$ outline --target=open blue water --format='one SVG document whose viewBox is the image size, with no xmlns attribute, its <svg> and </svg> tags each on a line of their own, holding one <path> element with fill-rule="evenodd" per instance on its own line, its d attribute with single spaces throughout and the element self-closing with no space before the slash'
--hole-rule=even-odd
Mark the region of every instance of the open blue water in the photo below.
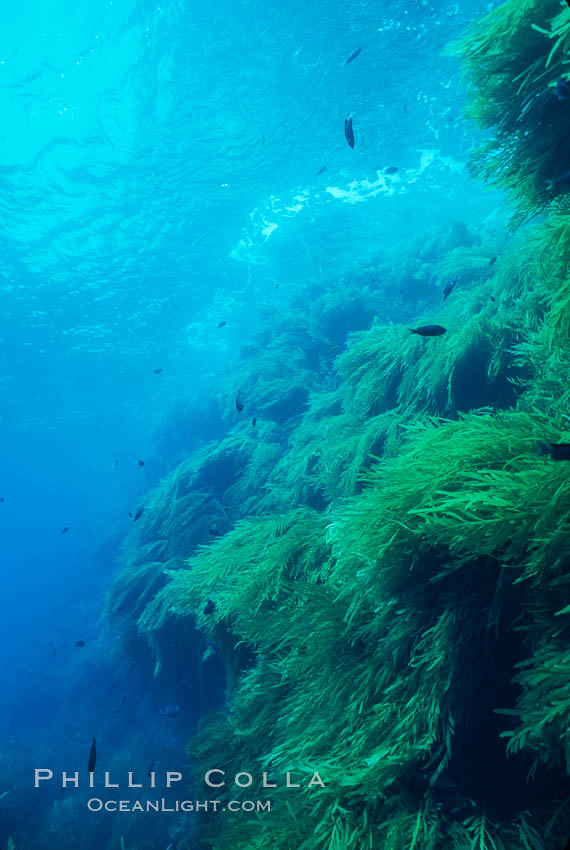
<svg viewBox="0 0 570 850">
<path fill-rule="evenodd" d="M 467 6 L 448 0 L 399 1 L 251 0 L 89 0 L 22 0 L 4 5 L 0 33 L 0 497 L 0 742 L 0 847 L 13 833 L 16 849 L 76 846 L 66 834 L 46 834 L 47 810 L 62 801 L 32 796 L 30 768 L 86 756 L 93 733 L 109 718 L 123 690 L 103 645 L 97 656 L 103 598 L 118 550 L 141 498 L 194 444 L 211 436 L 207 420 L 170 447 L 160 435 L 161 424 L 206 398 L 215 377 L 230 367 L 267 312 L 282 311 L 309 279 L 317 281 L 437 222 L 482 221 L 498 200 L 469 178 L 464 164 L 476 131 L 460 118 L 466 95 L 456 62 L 441 56 L 443 46 L 489 6 L 480 0 Z M 131 680 L 130 701 L 147 700 L 148 723 L 133 713 L 117 731 L 116 746 L 165 734 L 164 746 L 184 757 L 185 726 L 163 728 L 157 716 L 170 695 L 147 683 L 146 670 Z M 118 830 L 82 836 L 82 848 L 118 847 Z M 342 131 L 345 117 L 354 115 L 355 149 L 348 148 Z M 357 46 L 363 53 L 347 66 L 342 63 Z M 388 165 L 400 168 L 392 179 L 381 173 Z M 74 645 L 85 640 L 87 655 Z"/>
</svg>

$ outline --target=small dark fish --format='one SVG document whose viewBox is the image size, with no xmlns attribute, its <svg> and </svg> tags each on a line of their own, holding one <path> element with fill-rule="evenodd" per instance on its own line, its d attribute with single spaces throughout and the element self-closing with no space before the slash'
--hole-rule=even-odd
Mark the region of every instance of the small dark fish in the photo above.
<svg viewBox="0 0 570 850">
<path fill-rule="evenodd" d="M 138 460 L 138 465 L 139 467 L 143 467 L 145 464 L 145 462 L 141 459 Z"/>
<path fill-rule="evenodd" d="M 546 185 L 547 189 L 551 191 L 555 189 L 560 186 L 565 186 L 570 185 L 570 169 L 558 177 L 551 180 L 546 180 Z"/>
<path fill-rule="evenodd" d="M 566 461 L 570 460 L 570 444 L 564 443 L 558 444 L 548 443 L 541 441 L 537 441 L 537 456 L 549 455 L 554 461 Z"/>
<path fill-rule="evenodd" d="M 219 329 L 220 328 L 224 327 L 227 323 L 227 321 L 225 320 L 221 320 L 216 327 Z"/>
<path fill-rule="evenodd" d="M 241 413 L 244 409 L 244 405 L 243 400 L 241 396 L 241 393 L 238 391 L 235 398 L 235 404 L 237 411 Z"/>
<path fill-rule="evenodd" d="M 140 507 L 136 512 L 134 515 L 133 520 L 135 522 L 141 517 L 144 511 L 144 507 Z"/>
<path fill-rule="evenodd" d="M 159 374 L 164 370 L 161 368 L 157 368 L 153 370 L 154 375 L 155 374 Z"/>
<path fill-rule="evenodd" d="M 119 706 L 111 711 L 111 714 L 115 714 L 122 713 L 124 709 L 123 706 Z"/>
<path fill-rule="evenodd" d="M 168 705 L 161 709 L 160 710 L 160 714 L 164 717 L 170 719 L 175 718 L 178 714 L 180 710 L 179 706 L 172 705 Z"/>
<path fill-rule="evenodd" d="M 75 647 L 84 647 L 85 645 L 85 641 L 83 640 L 77 640 L 75 644 Z"/>
<path fill-rule="evenodd" d="M 350 119 L 345 119 L 344 126 L 344 134 L 348 144 L 353 149 L 355 145 L 355 141 L 352 123 L 352 118 L 348 118 Z"/>
<path fill-rule="evenodd" d="M 96 741 L 95 737 L 93 737 L 91 746 L 89 754 L 88 765 L 88 772 L 91 773 L 94 771 L 96 763 Z"/>
<path fill-rule="evenodd" d="M 6 500 L 2 497 L 0 497 L 0 503 L 4 503 L 5 501 Z"/>
<path fill-rule="evenodd" d="M 324 173 L 324 172 L 327 168 L 327 165 L 324 165 L 317 171 L 316 176 L 319 176 Z"/>
<path fill-rule="evenodd" d="M 446 300 L 449 295 L 450 295 L 456 284 L 458 279 L 456 275 L 455 277 L 450 278 L 445 287 L 443 291 L 443 300 Z"/>
<path fill-rule="evenodd" d="M 391 166 L 384 169 L 384 174 L 390 175 L 393 174 L 397 173 L 399 170 L 399 168 L 395 166 Z"/>
<path fill-rule="evenodd" d="M 209 599 L 206 604 L 203 610 L 203 615 L 208 615 L 214 612 L 215 608 L 216 607 L 214 602 L 210 599 Z"/>
<path fill-rule="evenodd" d="M 114 463 L 114 468 L 116 469 L 119 465 L 119 459 L 115 458 Z"/>
<path fill-rule="evenodd" d="M 497 256 L 495 254 L 490 260 L 488 265 L 491 267 L 494 265 L 497 260 Z"/>
<path fill-rule="evenodd" d="M 494 296 L 490 296 L 490 300 L 494 302 L 496 300 Z"/>
<path fill-rule="evenodd" d="M 415 329 L 411 328 L 409 329 L 411 333 L 416 334 L 427 337 L 431 337 L 440 336 L 446 333 L 446 328 L 439 325 L 425 325 L 427 326 L 422 326 Z"/>
<path fill-rule="evenodd" d="M 345 61 L 342 66 L 347 65 L 356 59 L 361 53 L 363 49 L 364 48 L 360 47 L 353 50 L 353 51 Z"/>
<path fill-rule="evenodd" d="M 276 283 L 274 289 L 275 287 L 275 290 L 279 289 L 280 285 L 280 283 Z"/>
<path fill-rule="evenodd" d="M 257 420 L 257 418 L 258 417 L 254 416 L 251 423 L 253 428 L 255 428 Z"/>
<path fill-rule="evenodd" d="M 556 96 L 558 100 L 563 101 L 567 99 L 570 92 L 570 88 L 567 81 L 563 78 L 559 78 L 556 83 L 552 90 L 554 95 Z"/>
<path fill-rule="evenodd" d="M 69 526 L 65 526 L 60 532 L 61 535 L 66 534 L 69 530 Z"/>
</svg>

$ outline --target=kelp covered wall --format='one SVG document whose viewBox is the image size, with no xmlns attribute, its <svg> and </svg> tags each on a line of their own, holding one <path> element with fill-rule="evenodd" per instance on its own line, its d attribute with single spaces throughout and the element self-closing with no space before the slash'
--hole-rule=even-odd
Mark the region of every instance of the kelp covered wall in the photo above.
<svg viewBox="0 0 570 850">
<path fill-rule="evenodd" d="M 570 189 L 560 177 L 570 168 L 570 100 L 560 101 L 552 91 L 570 63 L 570 10 L 537 0 L 510 0 L 481 20 L 455 49 L 463 55 L 471 94 L 470 113 L 492 134 L 474 158 L 474 170 L 511 190 L 518 215 L 545 213 L 543 219 L 517 236 L 494 265 L 492 237 L 439 232 L 421 261 L 419 246 L 407 246 L 417 260 L 398 264 L 385 255 L 355 276 L 338 280 L 267 325 L 218 392 L 223 401 L 241 387 L 247 406 L 241 418 L 232 410 L 229 433 L 179 466 L 149 499 L 140 525 L 125 548 L 125 564 L 109 596 L 109 616 L 126 636 L 146 637 L 161 659 L 174 639 L 191 649 L 200 633 L 226 666 L 227 710 L 208 716 L 188 747 L 200 774 L 212 767 L 279 779 L 276 790 L 227 788 L 225 799 L 269 797 L 273 810 L 257 816 L 218 813 L 201 821 L 201 836 L 214 847 L 353 850 L 358 848 L 524 850 L 563 847 L 570 831 L 570 657 L 570 466 L 536 454 L 536 443 L 569 443 Z M 408 327 L 436 323 L 448 329 L 438 340 L 410 334 Z M 451 273 L 459 275 L 456 290 L 443 302 L 440 290 Z M 422 281 L 423 302 L 408 295 L 413 277 Z M 282 786 L 286 771 L 304 780 L 298 790 Z M 325 788 L 306 784 L 313 771 L 323 777 Z"/>
</svg>

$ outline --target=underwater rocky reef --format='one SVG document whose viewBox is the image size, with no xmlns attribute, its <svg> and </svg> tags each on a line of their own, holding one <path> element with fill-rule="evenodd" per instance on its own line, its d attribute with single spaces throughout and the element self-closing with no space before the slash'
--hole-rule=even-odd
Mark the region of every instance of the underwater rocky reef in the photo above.
<svg viewBox="0 0 570 850">
<path fill-rule="evenodd" d="M 537 453 L 537 444 L 570 444 L 570 177 L 570 102 L 552 94 L 560 79 L 569 79 L 570 8 L 539 0 L 509 0 L 480 19 L 450 51 L 462 57 L 470 96 L 468 112 L 489 134 L 472 159 L 473 172 L 509 192 L 515 232 L 506 240 L 502 220 L 474 232 L 465 228 L 435 228 L 374 258 L 368 266 L 310 287 L 280 316 L 271 316 L 211 395 L 227 430 L 219 440 L 201 446 L 167 475 L 146 500 L 144 513 L 125 544 L 121 567 L 109 592 L 106 617 L 120 656 L 146 644 L 158 674 L 176 678 L 176 666 L 189 656 L 217 665 L 217 688 L 205 688 L 201 726 L 187 746 L 199 778 L 207 767 L 279 778 L 269 814 L 203 814 L 195 837 L 212 848 L 294 850 L 441 850 L 562 850 L 570 834 L 570 484 L 568 463 Z M 321 776 L 326 787 L 288 788 L 280 781 L 288 772 L 294 777 Z M 437 338 L 411 334 L 409 328 L 438 324 L 448 332 Z M 219 799 L 251 799 L 256 788 L 225 788 Z M 458 284 L 444 301 L 443 287 L 454 274 Z M 245 406 L 239 413 L 233 403 L 238 387 Z"/>
</svg>

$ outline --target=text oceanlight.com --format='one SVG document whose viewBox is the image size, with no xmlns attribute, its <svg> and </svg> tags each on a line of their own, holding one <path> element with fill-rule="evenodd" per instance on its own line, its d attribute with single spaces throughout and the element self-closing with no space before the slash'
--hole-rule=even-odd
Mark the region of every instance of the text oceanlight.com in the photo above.
<svg viewBox="0 0 570 850">
<path fill-rule="evenodd" d="M 165 812 L 170 813 L 183 812 L 187 813 L 198 812 L 218 813 L 227 811 L 232 812 L 266 812 L 271 811 L 271 801 L 251 800 L 236 801 L 234 800 L 223 803 L 219 800 L 203 800 L 199 801 L 185 800 L 168 801 L 164 798 L 157 800 L 103 800 L 99 798 L 92 798 L 87 801 L 87 809 L 92 812 Z"/>
</svg>

